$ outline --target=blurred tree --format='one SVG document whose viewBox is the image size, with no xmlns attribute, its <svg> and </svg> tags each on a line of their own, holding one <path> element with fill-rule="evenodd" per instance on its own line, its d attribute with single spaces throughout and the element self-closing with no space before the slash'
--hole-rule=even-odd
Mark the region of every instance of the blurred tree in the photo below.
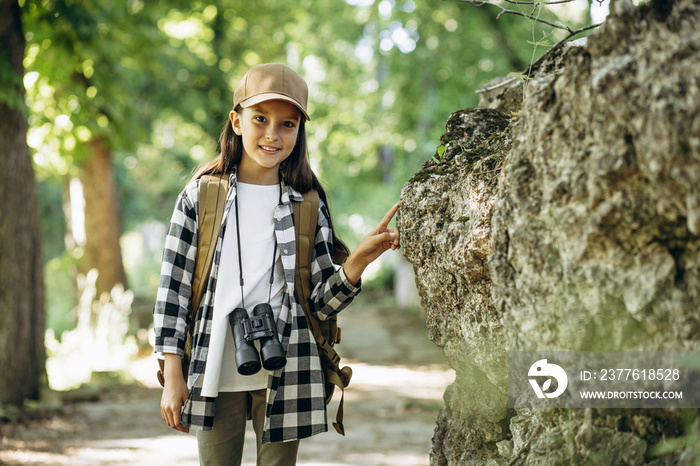
<svg viewBox="0 0 700 466">
<path fill-rule="evenodd" d="M 119 252 L 119 232 L 144 228 L 144 224 L 168 222 L 176 195 L 195 166 L 213 158 L 217 154 L 216 140 L 231 108 L 233 87 L 250 66 L 269 61 L 287 62 L 309 82 L 312 120 L 307 126 L 311 163 L 330 193 L 336 224 L 352 247 L 397 199 L 402 185 L 433 154 L 446 119 L 453 111 L 476 104 L 475 90 L 494 76 L 504 75 L 530 62 L 534 48 L 527 41 L 540 34 L 521 18 L 503 17 L 493 22 L 493 13 L 458 3 L 433 0 L 300 0 L 296 2 L 225 0 L 172 0 L 167 2 L 91 0 L 20 0 L 24 6 L 28 46 L 25 60 L 30 129 L 29 138 L 39 178 L 53 187 L 40 189 L 48 197 L 63 189 L 65 199 L 85 199 L 85 239 L 69 245 L 74 257 L 82 257 L 83 271 L 98 264 L 101 273 L 114 266 L 114 277 L 101 290 L 124 279 Z M 64 247 L 61 232 L 76 238 L 80 218 L 68 218 L 68 227 L 55 226 L 62 217 L 44 214 L 47 248 L 53 258 Z M 153 280 L 132 280 L 147 293 L 153 293 Z M 82 186 L 84 195 L 70 196 L 68 186 Z M 60 204 L 57 199 L 43 199 L 45 207 Z M 97 253 L 112 251 L 110 257 L 100 261 Z M 154 276 L 158 259 L 149 257 Z"/>
<path fill-rule="evenodd" d="M 27 126 L 22 80 L 24 69 L 22 62 L 25 45 L 20 8 L 16 0 L 0 0 L 0 146 L 4 149 L 0 160 L 0 366 L 3 372 L 0 382 L 0 404 L 20 404 L 26 399 L 36 399 L 45 370 L 44 333 L 44 314 L 41 246 L 37 195 L 30 155 L 26 140 Z"/>
<path fill-rule="evenodd" d="M 84 202 L 84 211 L 71 219 L 73 240 L 82 255 L 81 268 L 84 272 L 93 268 L 98 269 L 97 293 L 109 292 L 116 283 L 127 284 L 119 239 L 122 232 L 114 166 L 115 152 L 129 153 L 134 151 L 138 143 L 149 141 L 153 124 L 161 112 L 173 109 L 187 113 L 191 110 L 181 77 L 195 71 L 198 65 L 196 58 L 172 46 L 170 38 L 159 29 L 159 19 L 169 11 L 162 4 L 101 1 L 44 0 L 27 4 L 26 15 L 31 41 L 27 56 L 31 87 L 32 127 L 46 129 L 39 148 L 41 160 L 52 176 L 80 179 L 79 189 L 70 193 L 71 213 Z"/>
</svg>

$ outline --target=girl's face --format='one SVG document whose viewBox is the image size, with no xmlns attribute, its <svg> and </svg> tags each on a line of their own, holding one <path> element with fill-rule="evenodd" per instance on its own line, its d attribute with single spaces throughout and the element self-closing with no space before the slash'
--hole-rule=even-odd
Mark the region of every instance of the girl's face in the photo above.
<svg viewBox="0 0 700 466">
<path fill-rule="evenodd" d="M 257 184 L 277 184 L 279 180 L 278 170 L 280 165 L 292 152 L 297 142 L 301 115 L 297 107 L 288 102 L 280 100 L 269 100 L 244 109 L 239 112 L 231 111 L 230 117 L 234 132 L 242 137 L 243 147 L 242 158 L 238 168 L 238 177 L 239 181 Z"/>
</svg>

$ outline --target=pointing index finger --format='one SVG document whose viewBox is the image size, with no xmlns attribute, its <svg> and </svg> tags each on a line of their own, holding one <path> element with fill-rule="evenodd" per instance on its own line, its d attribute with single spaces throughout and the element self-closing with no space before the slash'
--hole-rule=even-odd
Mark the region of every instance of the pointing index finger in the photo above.
<svg viewBox="0 0 700 466">
<path fill-rule="evenodd" d="M 378 227 L 382 228 L 386 228 L 398 210 L 399 204 L 397 203 L 390 209 L 381 221 L 378 226 Z"/>
</svg>

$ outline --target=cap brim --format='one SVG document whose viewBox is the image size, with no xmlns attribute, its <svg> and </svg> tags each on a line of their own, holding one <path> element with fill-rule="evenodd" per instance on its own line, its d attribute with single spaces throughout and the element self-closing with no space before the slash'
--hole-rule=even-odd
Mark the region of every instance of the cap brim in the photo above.
<svg viewBox="0 0 700 466">
<path fill-rule="evenodd" d="M 290 103 L 297 107 L 302 113 L 307 121 L 310 121 L 310 117 L 300 104 L 294 99 L 288 96 L 282 94 L 274 93 L 263 93 L 251 97 L 243 101 L 239 105 L 243 108 L 247 108 L 254 105 L 261 103 L 265 101 L 274 100 L 282 100 Z"/>
</svg>

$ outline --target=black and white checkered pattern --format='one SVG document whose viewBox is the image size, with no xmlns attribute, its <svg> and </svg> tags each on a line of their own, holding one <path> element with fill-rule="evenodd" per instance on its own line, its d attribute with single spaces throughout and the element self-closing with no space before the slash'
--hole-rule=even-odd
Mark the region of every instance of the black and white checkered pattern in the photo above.
<svg viewBox="0 0 700 466">
<path fill-rule="evenodd" d="M 286 284 L 282 302 L 283 308 L 277 323 L 280 339 L 287 352 L 287 365 L 282 369 L 275 372 L 268 382 L 268 402 L 263 442 L 275 442 L 299 439 L 327 431 L 324 383 L 317 346 L 306 320 L 303 310 L 296 300 L 294 292 L 296 249 L 291 201 L 301 201 L 304 197 L 281 181 L 281 203 L 275 211 L 275 230 L 284 268 Z M 188 312 L 191 297 L 197 245 L 198 205 L 198 180 L 188 184 L 178 197 L 165 242 L 160 282 L 154 313 L 156 339 L 155 352 L 184 354 Z M 201 390 L 212 326 L 213 304 L 221 256 L 222 242 L 236 191 L 236 176 L 234 171 L 230 179 L 230 186 L 211 273 L 204 296 L 195 317 L 193 350 L 188 379 L 189 397 L 183 409 L 180 422 L 187 427 L 206 430 L 212 430 L 215 398 L 201 397 Z M 313 260 L 311 267 L 313 290 L 311 295 L 312 307 L 321 320 L 339 312 L 347 306 L 362 289 L 348 281 L 341 267 L 336 271 L 331 259 L 332 235 L 329 225 L 329 212 L 321 201 L 316 232 Z"/>
</svg>

